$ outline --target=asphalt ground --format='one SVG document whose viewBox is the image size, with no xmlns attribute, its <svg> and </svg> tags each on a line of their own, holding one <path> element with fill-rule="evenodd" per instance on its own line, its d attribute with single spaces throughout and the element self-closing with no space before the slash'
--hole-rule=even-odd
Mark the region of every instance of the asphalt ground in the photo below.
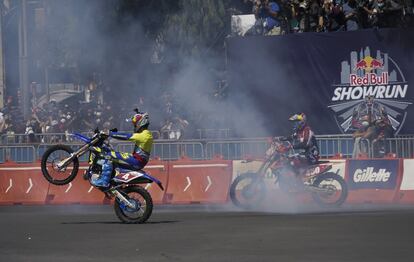
<svg viewBox="0 0 414 262">
<path fill-rule="evenodd" d="M 131 225 L 121 224 L 117 219 L 111 206 L 2 206 L 0 210 L 0 261 L 176 261 L 352 261 L 376 262 L 385 261 L 414 261 L 414 209 L 402 208 L 364 208 L 356 210 L 349 208 L 327 212 L 323 210 L 306 211 L 310 213 L 239 212 L 227 207 L 207 206 L 188 207 L 184 206 L 156 207 L 148 223 L 139 225 Z"/>
</svg>

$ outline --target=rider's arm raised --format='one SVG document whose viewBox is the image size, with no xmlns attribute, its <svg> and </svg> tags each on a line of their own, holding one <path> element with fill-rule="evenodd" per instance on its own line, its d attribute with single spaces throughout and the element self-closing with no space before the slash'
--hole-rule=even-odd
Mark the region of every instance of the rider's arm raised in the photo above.
<svg viewBox="0 0 414 262">
<path fill-rule="evenodd" d="M 130 133 L 113 132 L 109 132 L 109 136 L 116 139 L 121 140 L 130 140 L 131 138 L 134 134 Z"/>
</svg>

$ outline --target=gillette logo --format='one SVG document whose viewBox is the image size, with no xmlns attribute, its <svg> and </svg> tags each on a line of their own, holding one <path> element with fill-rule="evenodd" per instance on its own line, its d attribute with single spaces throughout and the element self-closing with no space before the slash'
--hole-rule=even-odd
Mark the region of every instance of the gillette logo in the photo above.
<svg viewBox="0 0 414 262">
<path fill-rule="evenodd" d="M 354 172 L 353 180 L 355 183 L 372 182 L 388 182 L 390 178 L 391 174 L 391 172 L 387 172 L 386 169 L 379 169 L 379 171 L 378 172 L 374 172 L 374 168 L 372 167 L 368 167 L 365 169 L 356 169 L 355 174 Z"/>
</svg>

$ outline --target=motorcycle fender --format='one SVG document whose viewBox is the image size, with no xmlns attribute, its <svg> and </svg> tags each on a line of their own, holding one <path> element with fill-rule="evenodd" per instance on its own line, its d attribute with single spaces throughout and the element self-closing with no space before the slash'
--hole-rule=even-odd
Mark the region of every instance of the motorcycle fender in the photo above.
<svg viewBox="0 0 414 262">
<path fill-rule="evenodd" d="M 147 182 L 151 183 L 153 182 L 156 183 L 159 187 L 160 189 L 164 191 L 164 189 L 161 181 L 160 181 L 154 177 L 153 177 L 150 175 L 146 173 L 144 173 L 144 175 L 142 177 L 138 178 L 137 184 L 138 182 L 139 184 L 139 180 L 143 179 L 148 180 L 150 180 L 146 182 L 149 183 Z"/>
</svg>

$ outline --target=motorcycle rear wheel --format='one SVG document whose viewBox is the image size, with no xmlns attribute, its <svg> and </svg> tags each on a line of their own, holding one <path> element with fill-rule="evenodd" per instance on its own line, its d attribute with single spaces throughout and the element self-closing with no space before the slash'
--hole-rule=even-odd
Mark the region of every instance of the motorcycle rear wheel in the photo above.
<svg viewBox="0 0 414 262">
<path fill-rule="evenodd" d="M 139 186 L 130 186 L 119 191 L 127 198 L 127 199 L 136 205 L 135 209 L 127 207 L 121 202 L 117 199 L 114 204 L 114 209 L 117 216 L 123 223 L 132 224 L 144 223 L 148 220 L 152 213 L 153 205 L 152 198 L 148 191 L 143 188 Z"/>
<path fill-rule="evenodd" d="M 55 145 L 48 148 L 43 155 L 41 161 L 41 170 L 43 175 L 47 181 L 55 185 L 65 185 L 71 182 L 76 176 L 78 172 L 79 166 L 79 162 L 78 158 L 74 158 L 65 168 L 59 170 L 56 165 L 60 161 L 70 156 L 74 152 L 69 146 L 63 145 Z"/>
<path fill-rule="evenodd" d="M 332 192 L 313 192 L 312 195 L 313 199 L 322 207 L 338 207 L 342 205 L 346 201 L 348 194 L 348 188 L 346 183 L 344 179 L 340 176 L 335 173 L 331 172 L 327 172 L 317 177 L 312 185 L 315 187 L 327 189 L 332 189 Z"/>
<path fill-rule="evenodd" d="M 233 204 L 238 207 L 245 209 L 251 209 L 260 205 L 264 198 L 266 194 L 266 187 L 264 182 L 258 174 L 254 173 L 247 173 L 239 176 L 234 180 L 230 187 L 229 193 Z"/>
</svg>

